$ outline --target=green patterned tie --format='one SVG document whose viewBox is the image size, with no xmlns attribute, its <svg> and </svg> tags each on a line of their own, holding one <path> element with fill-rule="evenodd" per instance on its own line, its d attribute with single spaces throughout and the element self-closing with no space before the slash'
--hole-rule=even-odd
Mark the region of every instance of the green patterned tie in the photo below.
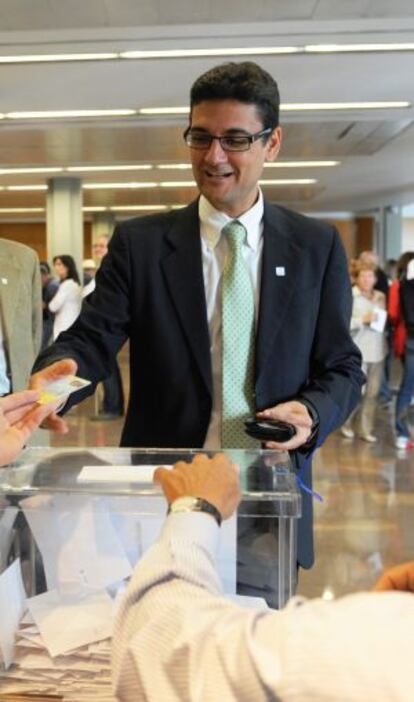
<svg viewBox="0 0 414 702">
<path fill-rule="evenodd" d="M 228 242 L 228 253 L 223 273 L 222 286 L 222 424 L 221 447 L 242 448 L 257 447 L 257 442 L 246 435 L 244 431 L 244 420 L 254 415 L 254 297 L 252 285 L 247 266 L 242 254 L 242 249 L 246 236 L 246 228 L 236 220 L 226 225 L 222 230 Z"/>
</svg>

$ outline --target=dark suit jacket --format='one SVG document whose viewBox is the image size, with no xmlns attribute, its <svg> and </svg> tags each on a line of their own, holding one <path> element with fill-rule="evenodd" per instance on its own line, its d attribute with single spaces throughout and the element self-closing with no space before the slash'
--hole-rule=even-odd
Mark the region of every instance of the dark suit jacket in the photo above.
<svg viewBox="0 0 414 702">
<path fill-rule="evenodd" d="M 96 278 L 96 290 L 84 301 L 81 315 L 72 327 L 38 357 L 36 370 L 59 358 L 70 357 L 77 361 L 79 375 L 90 379 L 95 384 L 109 374 L 113 357 L 129 336 L 130 342 L 130 400 L 121 442 L 124 446 L 147 447 L 202 447 L 208 428 L 212 404 L 211 361 L 199 231 L 198 202 L 182 210 L 130 220 L 117 227 Z M 332 226 L 265 203 L 264 222 L 264 241 L 259 320 L 256 349 L 256 405 L 259 410 L 293 398 L 306 398 L 319 413 L 321 438 L 341 424 L 358 401 L 362 380 L 359 353 L 348 334 L 352 302 L 346 260 L 338 234 Z M 305 495 L 299 538 L 299 561 L 306 567 L 313 562 L 311 500 Z M 309 464 L 304 470 L 304 480 L 310 485 L 311 477 Z M 284 269 L 284 275 L 276 275 L 276 268 Z M 72 401 L 82 398 L 79 392 Z"/>
</svg>

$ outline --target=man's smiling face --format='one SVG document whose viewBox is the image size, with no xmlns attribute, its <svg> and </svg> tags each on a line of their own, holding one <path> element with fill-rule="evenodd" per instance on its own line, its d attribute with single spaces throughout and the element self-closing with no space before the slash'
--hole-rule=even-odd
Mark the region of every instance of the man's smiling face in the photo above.
<svg viewBox="0 0 414 702">
<path fill-rule="evenodd" d="M 258 181 L 262 173 L 264 162 L 274 160 L 280 150 L 281 136 L 281 128 L 277 127 L 265 142 L 261 139 L 252 143 L 246 152 L 224 151 L 218 140 L 213 140 L 208 150 L 190 149 L 191 159 L 194 177 L 200 191 L 215 208 L 233 217 L 239 216 L 248 210 L 255 203 L 258 193 Z M 256 134 L 264 129 L 256 105 L 243 103 L 232 99 L 223 100 L 207 100 L 195 105 L 192 110 L 191 119 L 191 131 L 217 136 Z"/>
</svg>

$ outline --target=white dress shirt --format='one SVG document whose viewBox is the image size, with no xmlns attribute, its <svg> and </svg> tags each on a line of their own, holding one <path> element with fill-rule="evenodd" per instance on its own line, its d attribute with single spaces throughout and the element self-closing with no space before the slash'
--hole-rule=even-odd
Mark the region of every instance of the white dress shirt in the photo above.
<svg viewBox="0 0 414 702">
<path fill-rule="evenodd" d="M 69 328 L 79 315 L 82 302 L 82 293 L 80 285 L 72 279 L 65 279 L 60 285 L 57 292 L 49 304 L 49 308 L 55 315 L 53 329 L 53 340 L 55 340 L 59 334 Z"/>
<path fill-rule="evenodd" d="M 213 404 L 210 422 L 204 446 L 207 449 L 219 449 L 221 445 L 222 372 L 221 367 L 222 345 L 221 300 L 221 287 L 222 275 L 228 251 L 228 246 L 225 235 L 221 233 L 223 227 L 234 219 L 214 208 L 205 197 L 201 196 L 199 202 L 199 213 L 204 285 L 205 289 L 211 353 L 213 384 Z M 246 228 L 247 234 L 246 241 L 241 250 L 250 275 L 254 293 L 256 326 L 258 317 L 261 275 L 261 265 L 263 246 L 263 196 L 260 189 L 258 199 L 253 207 L 236 219 Z"/>
<path fill-rule="evenodd" d="M 414 594 L 398 592 L 353 594 L 335 601 L 292 599 L 282 611 L 243 609 L 220 595 L 220 586 L 214 565 L 219 529 L 211 515 L 199 513 L 181 513 L 168 516 L 159 540 L 144 555 L 135 571 L 117 614 L 113 642 L 113 680 L 118 702 L 378 702 L 413 702 L 414 668 L 412 660 L 414 643 Z"/>
</svg>

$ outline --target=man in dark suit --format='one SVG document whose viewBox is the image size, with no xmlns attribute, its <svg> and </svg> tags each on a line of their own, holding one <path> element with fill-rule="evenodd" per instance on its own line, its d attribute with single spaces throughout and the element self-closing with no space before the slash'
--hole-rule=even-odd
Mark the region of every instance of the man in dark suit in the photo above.
<svg viewBox="0 0 414 702">
<path fill-rule="evenodd" d="M 351 296 L 345 254 L 334 227 L 265 202 L 258 184 L 264 163 L 276 159 L 281 143 L 278 88 L 272 76 L 251 62 L 218 66 L 200 77 L 192 87 L 190 123 L 184 135 L 190 150 L 194 176 L 202 196 L 183 210 L 131 220 L 117 226 L 96 279 L 96 289 L 84 302 L 82 312 L 75 324 L 38 358 L 33 384 L 36 388 L 49 378 L 75 370 L 92 381 L 92 387 L 110 372 L 112 361 L 126 339 L 130 338 L 130 400 L 121 442 L 125 446 L 148 447 L 218 447 L 225 444 L 221 439 L 223 389 L 221 292 L 230 245 L 223 229 L 235 219 L 247 233 L 241 250 L 252 288 L 254 348 L 254 381 L 246 401 L 246 412 L 237 419 L 243 436 L 243 421 L 250 412 L 294 424 L 297 434 L 285 444 L 268 442 L 268 448 L 298 450 L 301 460 L 303 481 L 311 486 L 309 453 L 329 432 L 340 426 L 358 401 L 362 379 L 359 353 L 349 335 Z M 298 561 L 307 568 L 313 563 L 311 500 L 305 495 L 299 537 Z M 56 430 L 64 430 L 64 419 L 54 414 L 48 424 Z M 69 400 L 67 408 L 82 397 L 80 392 Z"/>
</svg>

